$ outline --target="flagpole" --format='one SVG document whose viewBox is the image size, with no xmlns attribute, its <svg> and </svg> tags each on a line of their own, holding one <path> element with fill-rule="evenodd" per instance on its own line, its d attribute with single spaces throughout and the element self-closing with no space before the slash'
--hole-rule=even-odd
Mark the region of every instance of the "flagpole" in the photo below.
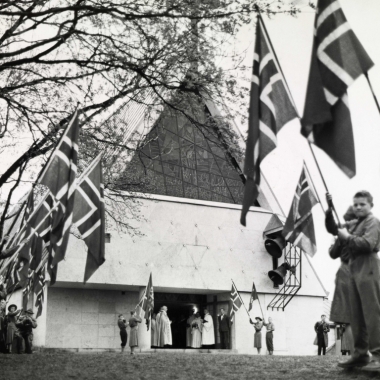
<svg viewBox="0 0 380 380">
<path fill-rule="evenodd" d="M 247 309 L 241 296 L 240 293 L 237 288 L 233 280 L 231 279 L 232 282 L 235 288 L 238 293 L 243 305 L 244 305 L 244 307 L 249 317 L 250 317 L 250 315 Z"/>
<path fill-rule="evenodd" d="M 231 279 L 232 282 L 235 287 L 235 288 L 237 291 L 246 311 L 250 319 L 251 319 L 251 317 L 248 311 L 240 294 L 240 293 L 237 288 L 233 280 Z M 257 298 L 259 303 L 260 309 L 264 320 L 264 316 L 261 305 L 259 298 L 259 297 Z"/>
<path fill-rule="evenodd" d="M 50 164 L 51 164 L 51 160 L 54 153 L 57 149 L 62 143 L 65 134 L 68 129 L 74 121 L 76 116 L 78 115 L 78 109 L 77 107 L 72 116 L 69 120 L 64 130 L 57 143 L 45 164 L 42 169 L 39 173 L 36 180 L 35 179 L 35 184 L 40 183 L 41 177 L 43 177 L 47 171 Z"/>
<path fill-rule="evenodd" d="M 378 110 L 380 114 L 380 107 L 379 103 L 375 94 L 371 83 L 368 75 L 368 72 L 364 72 L 364 74 L 366 78 L 370 88 L 370 90 L 372 94 Z"/>
<path fill-rule="evenodd" d="M 305 162 L 304 163 L 304 167 L 306 168 L 308 176 L 309 177 L 315 191 L 315 193 L 321 206 L 323 213 L 325 213 L 325 210 L 323 206 L 318 193 L 314 183 L 311 175 L 307 166 Z"/>
<path fill-rule="evenodd" d="M 323 183 L 327 194 L 329 191 L 325 180 L 323 175 L 316 157 L 311 145 L 311 143 L 307 138 L 308 144 L 315 162 L 317 167 Z M 332 200 L 329 202 L 329 206 L 331 207 L 334 212 L 337 219 L 339 228 L 341 228 L 341 225 L 340 220 Z"/>
</svg>

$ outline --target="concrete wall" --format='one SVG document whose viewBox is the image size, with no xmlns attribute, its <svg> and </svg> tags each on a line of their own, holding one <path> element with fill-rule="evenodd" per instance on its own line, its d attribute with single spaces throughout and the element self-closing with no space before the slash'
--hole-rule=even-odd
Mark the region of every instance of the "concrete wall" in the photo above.
<svg viewBox="0 0 380 380">
<path fill-rule="evenodd" d="M 51 287 L 48 294 L 46 334 L 46 347 L 63 348 L 78 348 L 107 349 L 120 347 L 120 340 L 119 329 L 117 325 L 117 319 L 119 314 L 123 313 L 127 320 L 129 319 L 129 312 L 134 309 L 138 301 L 138 292 L 127 292 L 123 295 L 121 291 L 94 290 L 57 288 Z"/>
<path fill-rule="evenodd" d="M 210 293 L 230 291 L 232 277 L 240 291 L 251 291 L 253 278 L 259 292 L 268 293 L 277 293 L 266 273 L 273 268 L 271 256 L 265 250 L 263 236 L 263 232 L 272 214 L 262 208 L 252 208 L 248 215 L 246 228 L 240 225 L 241 206 L 166 197 L 167 199 L 158 200 L 142 199 L 142 212 L 145 219 L 131 223 L 142 232 L 143 236 L 135 237 L 113 230 L 110 243 L 106 245 L 106 261 L 90 279 L 86 287 L 109 287 L 145 286 L 151 271 L 153 275 L 153 282 L 156 290 L 178 292 L 180 288 L 184 293 L 205 292 Z M 57 285 L 81 287 L 82 283 L 87 250 L 84 242 L 71 236 L 66 260 L 59 265 Z M 327 296 L 307 260 L 303 260 L 303 283 L 300 295 Z"/>
<path fill-rule="evenodd" d="M 94 349 L 119 349 L 120 345 L 119 330 L 117 326 L 117 315 L 123 312 L 128 320 L 129 311 L 133 309 L 139 300 L 138 292 L 126 292 L 122 295 L 121 291 L 57 288 L 49 288 L 46 325 L 40 324 L 34 333 L 42 337 L 44 328 L 46 332 L 45 347 L 57 348 Z M 311 355 L 316 354 L 316 348 L 313 344 L 315 336 L 313 325 L 320 317 L 319 310 L 323 309 L 323 298 L 299 296 L 294 298 L 284 311 L 267 311 L 264 305 L 268 303 L 272 295 L 259 295 L 260 301 L 262 305 L 265 318 L 272 317 L 276 330 L 274 334 L 274 346 L 276 355 Z M 243 307 L 237 312 L 232 335 L 232 348 L 237 349 L 239 353 L 252 354 L 257 353 L 253 346 L 254 329 L 249 323 L 249 319 Z M 253 319 L 261 314 L 258 301 L 255 301 L 250 315 Z M 218 296 L 218 306 L 227 306 L 220 303 L 228 300 L 227 294 Z M 242 294 L 244 302 L 248 307 L 249 299 L 249 294 Z M 263 345 L 262 354 L 266 353 L 265 342 L 265 329 L 263 329 Z M 334 343 L 333 331 L 329 336 L 331 345 Z M 212 308 L 208 307 L 212 314 Z M 39 346 L 38 342 L 34 342 Z"/>
</svg>

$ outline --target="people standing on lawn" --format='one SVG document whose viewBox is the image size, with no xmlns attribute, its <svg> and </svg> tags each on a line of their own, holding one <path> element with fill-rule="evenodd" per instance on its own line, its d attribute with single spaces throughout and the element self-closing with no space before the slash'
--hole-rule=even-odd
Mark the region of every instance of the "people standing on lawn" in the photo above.
<svg viewBox="0 0 380 380">
<path fill-rule="evenodd" d="M 254 325 L 255 332 L 254 337 L 254 346 L 257 350 L 258 354 L 260 354 L 262 346 L 262 338 L 261 331 L 263 326 L 262 319 L 259 317 L 255 317 L 256 323 L 253 322 L 252 319 L 250 319 L 250 323 Z M 272 345 L 273 347 L 273 342 Z"/>
<path fill-rule="evenodd" d="M 156 346 L 159 347 L 171 346 L 172 345 L 172 341 L 171 322 L 167 314 L 168 308 L 165 306 L 163 306 L 160 311 L 156 317 L 157 333 L 157 342 Z"/>
<path fill-rule="evenodd" d="M 273 355 L 274 348 L 273 343 L 273 332 L 275 329 L 275 327 L 272 321 L 272 318 L 270 316 L 268 319 L 268 323 L 266 323 L 264 319 L 263 324 L 265 326 L 267 331 L 266 334 L 266 345 L 269 355 Z"/>
<path fill-rule="evenodd" d="M 127 327 L 129 324 L 121 313 L 118 317 L 118 326 L 120 330 L 121 346 L 121 353 L 123 353 L 126 345 L 127 343 L 128 336 L 127 331 Z"/>
<path fill-rule="evenodd" d="M 326 353 L 326 347 L 328 347 L 328 333 L 330 330 L 329 324 L 326 321 L 326 317 L 325 315 L 321 315 L 321 321 L 316 322 L 314 329 L 317 335 L 318 355 L 321 355 L 321 352 L 324 356 Z"/>
<path fill-rule="evenodd" d="M 129 345 L 131 349 L 131 355 L 135 355 L 135 348 L 138 347 L 138 323 L 142 323 L 142 319 L 136 315 L 136 311 L 135 310 L 130 312 L 131 316 L 128 322 L 130 329 L 130 334 Z"/>
<path fill-rule="evenodd" d="M 194 348 L 200 348 L 202 344 L 202 320 L 199 313 L 197 312 L 191 326 L 192 328 L 192 333 L 191 331 L 192 336 L 191 347 Z"/>
<path fill-rule="evenodd" d="M 208 310 L 204 308 L 204 316 L 202 324 L 202 346 L 209 347 L 213 347 L 215 344 L 215 335 L 213 319 Z"/>
<path fill-rule="evenodd" d="M 8 306 L 8 313 L 6 317 L 7 328 L 6 343 L 7 352 L 12 354 L 13 342 L 15 338 L 16 338 L 19 333 L 16 324 L 18 315 L 20 314 L 21 310 L 18 310 L 16 304 L 12 304 Z M 19 344 L 19 342 L 17 339 L 17 344 Z"/>
<path fill-rule="evenodd" d="M 195 318 L 195 309 L 191 309 L 190 312 L 189 318 L 187 319 L 186 338 L 186 347 L 191 347 L 192 333 L 191 335 L 192 330 L 191 326 L 193 321 Z"/>
<path fill-rule="evenodd" d="M 32 309 L 28 309 L 24 314 L 19 317 L 16 324 L 20 336 L 17 338 L 22 341 L 18 342 L 18 353 L 21 354 L 22 344 L 24 340 L 25 348 L 25 354 L 32 354 L 33 338 L 33 329 L 37 328 L 37 323 L 36 319 L 34 319 L 32 315 L 34 314 Z"/>
<path fill-rule="evenodd" d="M 219 326 L 219 331 L 221 343 L 221 348 L 224 349 L 229 349 L 230 345 L 229 344 L 230 330 L 231 326 L 230 319 L 225 313 L 225 309 L 221 308 L 220 310 L 221 314 L 218 318 Z"/>
</svg>

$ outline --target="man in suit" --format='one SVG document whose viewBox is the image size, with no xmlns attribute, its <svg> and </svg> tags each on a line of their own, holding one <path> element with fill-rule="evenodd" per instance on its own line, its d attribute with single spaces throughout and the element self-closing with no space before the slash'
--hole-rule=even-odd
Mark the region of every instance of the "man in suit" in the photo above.
<svg viewBox="0 0 380 380">
<path fill-rule="evenodd" d="M 218 316 L 219 326 L 219 330 L 221 342 L 221 348 L 224 349 L 229 349 L 230 325 L 231 326 L 230 318 L 225 314 L 225 311 L 222 307 L 220 310 L 222 315 Z"/>
<path fill-rule="evenodd" d="M 326 348 L 328 345 L 328 332 L 330 331 L 329 324 L 325 321 L 326 317 L 325 315 L 321 315 L 321 321 L 319 321 L 315 324 L 314 328 L 316 333 L 317 333 L 318 355 L 321 355 L 322 351 L 324 356 L 326 353 Z"/>
</svg>

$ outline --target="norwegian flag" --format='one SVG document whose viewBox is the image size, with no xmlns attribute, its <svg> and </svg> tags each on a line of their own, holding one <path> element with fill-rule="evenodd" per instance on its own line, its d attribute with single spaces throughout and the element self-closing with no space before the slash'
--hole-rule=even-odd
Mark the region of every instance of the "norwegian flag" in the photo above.
<svg viewBox="0 0 380 380">
<path fill-rule="evenodd" d="M 145 312 L 144 318 L 146 319 L 147 330 L 149 330 L 150 320 L 151 314 L 154 308 L 154 292 L 152 278 L 152 274 L 151 272 L 149 279 L 145 294 L 144 301 L 142 307 L 142 308 Z"/>
<path fill-rule="evenodd" d="M 77 172 L 78 148 L 79 127 L 77 110 L 61 137 L 38 182 L 48 187 L 55 199 L 60 205 L 62 212 L 53 213 L 52 228 L 50 234 L 50 240 L 51 244 L 50 251 L 49 267 L 48 271 L 56 270 L 56 265 L 64 259 L 68 241 L 70 227 L 72 223 L 74 200 L 76 184 L 75 180 Z"/>
<path fill-rule="evenodd" d="M 85 284 L 92 275 L 105 261 L 105 218 L 104 195 L 104 188 L 102 176 L 102 171 L 101 156 L 99 155 L 83 174 L 78 182 L 75 198 L 75 203 L 73 217 L 73 222 L 77 227 L 88 248 L 87 258 L 84 276 L 84 282 Z"/>
<path fill-rule="evenodd" d="M 31 216 L 28 221 L 34 232 L 32 251 L 32 259 L 30 265 L 30 269 L 35 270 L 40 265 L 42 258 L 43 250 L 46 249 L 50 251 L 50 235 L 54 218 L 63 214 L 62 208 L 55 200 L 49 190 L 42 198 L 34 213 Z"/>
<path fill-rule="evenodd" d="M 312 212 L 313 206 L 318 203 L 315 191 L 312 186 L 312 182 L 308 178 L 308 172 L 305 164 L 304 164 L 300 179 L 297 185 L 291 208 L 282 233 L 286 241 L 287 241 L 300 248 L 311 256 L 314 256 L 317 250 Z"/>
<path fill-rule="evenodd" d="M 244 197 L 241 218 L 241 224 L 246 226 L 246 215 L 249 210 L 250 206 L 254 205 L 259 192 L 260 178 L 260 164 L 269 153 L 276 148 L 277 142 L 277 134 L 284 125 L 291 120 L 297 117 L 297 113 L 293 105 L 282 77 L 277 66 L 275 55 L 271 48 L 261 17 L 258 17 L 256 28 L 256 37 L 252 79 L 250 95 L 249 118 L 248 134 L 246 145 L 244 173 L 247 177 L 245 185 Z"/>
<path fill-rule="evenodd" d="M 34 200 L 33 189 L 29 195 L 26 208 L 25 209 L 24 219 L 25 221 L 26 227 L 20 241 L 24 238 L 29 240 L 23 245 L 18 254 L 17 260 L 19 261 L 17 266 L 16 281 L 16 285 L 24 289 L 28 282 L 29 267 L 32 257 L 32 248 L 34 245 L 34 237 L 32 233 L 32 228 L 28 222 L 27 222 L 32 214 L 34 209 Z"/>
<path fill-rule="evenodd" d="M 36 274 L 36 276 L 34 284 L 34 289 L 33 289 L 36 296 L 36 300 L 35 305 L 38 309 L 37 314 L 37 318 L 42 314 L 42 310 L 44 301 L 45 294 L 46 276 L 46 272 L 45 265 L 43 265 Z"/>
<path fill-rule="evenodd" d="M 234 284 L 234 282 L 232 285 L 230 299 L 230 317 L 231 323 L 232 323 L 234 319 L 235 313 L 239 310 L 243 303 L 241 298 Z"/>
<path fill-rule="evenodd" d="M 250 311 L 251 310 L 253 306 L 253 302 L 256 300 L 258 300 L 258 296 L 256 288 L 254 282 L 253 282 L 251 294 L 249 304 L 248 311 Z"/>
<path fill-rule="evenodd" d="M 347 94 L 347 88 L 362 74 L 367 72 L 374 64 L 350 27 L 337 0 L 319 0 L 315 20 L 314 40 L 307 92 L 301 132 L 312 142 L 327 153 L 347 176 L 352 177 L 356 174 L 356 170 L 354 140 Z"/>
</svg>

